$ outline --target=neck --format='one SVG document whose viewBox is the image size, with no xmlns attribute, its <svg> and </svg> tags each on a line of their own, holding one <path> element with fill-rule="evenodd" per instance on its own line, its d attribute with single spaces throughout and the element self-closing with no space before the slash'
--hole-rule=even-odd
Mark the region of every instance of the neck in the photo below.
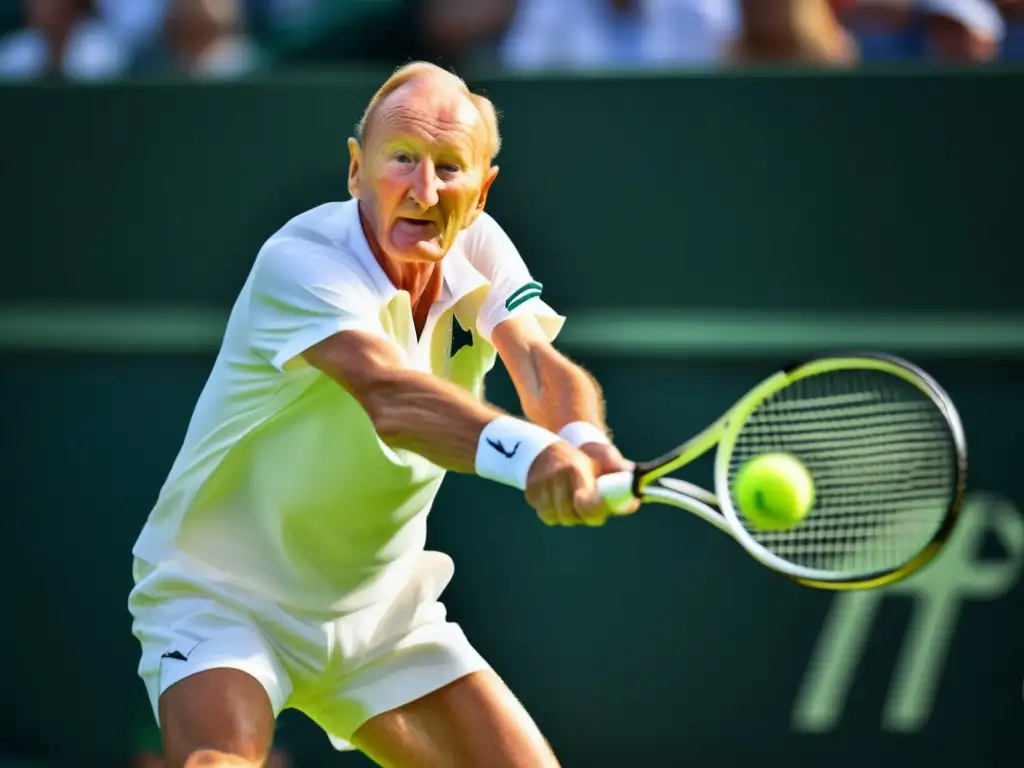
<svg viewBox="0 0 1024 768">
<path fill-rule="evenodd" d="M 381 248 L 360 206 L 359 211 L 361 227 L 376 260 L 396 288 L 409 294 L 411 302 L 414 306 L 425 300 L 429 305 L 440 298 L 442 287 L 442 271 L 440 262 L 435 263 L 417 262 L 397 262 L 389 257 Z"/>
</svg>

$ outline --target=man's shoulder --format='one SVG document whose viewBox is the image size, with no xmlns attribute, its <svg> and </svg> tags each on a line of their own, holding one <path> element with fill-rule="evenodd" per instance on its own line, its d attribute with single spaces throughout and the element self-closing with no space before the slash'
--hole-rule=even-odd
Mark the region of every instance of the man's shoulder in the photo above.
<svg viewBox="0 0 1024 768">
<path fill-rule="evenodd" d="M 345 202 L 328 202 L 305 211 L 291 218 L 267 240 L 268 245 L 283 238 L 293 238 L 313 244 L 332 245 L 347 240 L 354 219 L 358 222 L 358 217 L 352 215 L 353 200 Z"/>
<path fill-rule="evenodd" d="M 497 230 L 500 232 L 501 228 L 495 218 L 486 211 L 481 211 L 474 222 L 466 229 L 466 233 L 482 233 L 486 234 Z"/>
<path fill-rule="evenodd" d="M 509 266 L 516 267 L 522 262 L 519 252 L 509 236 L 498 223 L 495 218 L 486 212 L 482 212 L 471 225 L 461 232 L 458 242 L 461 254 L 479 271 L 490 279 L 494 277 L 495 270 Z"/>
<path fill-rule="evenodd" d="M 482 211 L 470 226 L 466 227 L 459 235 L 456 244 L 466 257 L 472 260 L 482 253 L 492 249 L 499 240 L 508 240 L 507 236 L 492 215 Z"/>
<path fill-rule="evenodd" d="M 290 220 L 267 240 L 257 256 L 254 268 L 258 280 L 318 281 L 330 284 L 345 283 L 360 284 L 372 289 L 374 282 L 358 250 L 361 232 L 354 231 L 353 221 L 358 228 L 358 215 L 352 212 L 353 201 L 326 203 L 299 214 Z"/>
</svg>

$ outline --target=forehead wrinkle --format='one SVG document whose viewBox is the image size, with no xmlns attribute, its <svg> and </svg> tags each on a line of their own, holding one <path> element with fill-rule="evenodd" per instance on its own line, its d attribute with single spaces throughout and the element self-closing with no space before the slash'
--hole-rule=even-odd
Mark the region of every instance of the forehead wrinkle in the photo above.
<svg viewBox="0 0 1024 768">
<path fill-rule="evenodd" d="M 449 146 L 468 151 L 473 149 L 477 140 L 475 130 L 466 130 L 467 126 L 463 122 L 455 120 L 430 119 L 415 110 L 396 110 L 387 115 L 382 115 L 382 127 L 387 126 L 400 135 L 411 135 L 424 142 L 444 146 Z"/>
<path fill-rule="evenodd" d="M 447 143 L 456 143 L 473 150 L 481 149 L 486 142 L 484 121 L 475 104 L 465 94 L 447 87 L 440 92 L 425 87 L 425 83 L 413 81 L 400 87 L 386 97 L 376 110 L 367 133 L 372 135 L 378 121 L 397 130 L 413 133 L 429 141 L 438 141 L 438 134 L 446 134 Z"/>
</svg>

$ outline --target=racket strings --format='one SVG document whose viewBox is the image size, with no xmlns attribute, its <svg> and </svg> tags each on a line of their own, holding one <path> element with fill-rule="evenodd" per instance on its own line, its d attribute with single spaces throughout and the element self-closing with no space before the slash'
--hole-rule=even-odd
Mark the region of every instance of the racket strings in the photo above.
<svg viewBox="0 0 1024 768">
<path fill-rule="evenodd" d="M 794 382 L 761 403 L 740 429 L 730 459 L 729 484 L 745 461 L 766 453 L 784 452 L 796 456 L 807 468 L 815 482 L 815 506 L 801 524 L 784 530 L 764 531 L 744 522 L 749 533 L 761 546 L 796 565 L 841 574 L 860 574 L 893 570 L 913 559 L 935 536 L 944 521 L 956 490 L 956 450 L 945 415 L 929 396 L 902 378 L 880 371 L 846 369 L 815 375 Z"/>
</svg>

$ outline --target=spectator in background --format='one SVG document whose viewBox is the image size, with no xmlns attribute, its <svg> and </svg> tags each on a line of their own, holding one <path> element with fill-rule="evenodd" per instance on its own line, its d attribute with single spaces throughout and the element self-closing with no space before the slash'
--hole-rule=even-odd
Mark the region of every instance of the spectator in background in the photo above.
<svg viewBox="0 0 1024 768">
<path fill-rule="evenodd" d="M 854 64 L 858 58 L 856 45 L 852 37 L 840 23 L 835 12 L 836 3 L 828 0 L 742 0 L 742 30 L 732 50 L 732 60 L 740 64 L 790 63 L 838 66 Z"/>
<path fill-rule="evenodd" d="M 93 0 L 98 16 L 109 30 L 135 53 L 154 44 L 160 36 L 168 0 Z"/>
<path fill-rule="evenodd" d="M 1001 53 L 1001 58 L 1012 61 L 1019 61 L 1024 60 L 1024 0 L 999 0 L 999 5 L 1007 23 Z"/>
<path fill-rule="evenodd" d="M 920 0 L 932 54 L 943 62 L 953 64 L 978 64 L 994 61 L 998 56 L 1005 30 L 1005 23 L 996 5 L 990 0 Z"/>
<path fill-rule="evenodd" d="M 846 0 L 841 10 L 841 18 L 859 40 L 864 59 L 870 61 L 887 61 L 930 59 L 951 65 L 979 64 L 993 61 L 998 57 L 1005 32 L 1005 22 L 998 6 L 993 0 Z"/>
<path fill-rule="evenodd" d="M 248 0 L 252 30 L 267 49 L 272 52 L 277 66 L 306 67 L 380 67 L 393 68 L 405 62 L 423 58 L 416 19 L 422 0 Z M 492 0 L 478 0 L 485 4 Z"/>
<path fill-rule="evenodd" d="M 258 48 L 247 35 L 244 8 L 239 0 L 170 0 L 165 25 L 166 48 L 171 70 L 180 72 L 196 78 L 222 79 L 243 76 L 259 68 L 262 62 Z"/>
<path fill-rule="evenodd" d="M 272 29 L 289 29 L 304 25 L 321 13 L 328 3 L 338 3 L 340 0 L 246 0 L 245 4 L 250 23 L 254 22 L 260 26 Z M 352 0 L 342 0 L 347 3 Z"/>
<path fill-rule="evenodd" d="M 500 46 L 500 57 L 505 67 L 516 70 L 561 69 L 636 68 L 645 69 L 678 66 L 706 66 L 722 60 L 739 28 L 738 0 L 519 0 L 506 35 Z"/>
<path fill-rule="evenodd" d="M 96 16 L 93 4 L 88 0 L 24 0 L 23 6 L 27 26 L 0 39 L 0 79 L 27 79 L 50 76 L 57 76 L 77 80 L 109 78 L 125 74 L 131 63 L 131 50 Z"/>
<path fill-rule="evenodd" d="M 518 0 L 421 0 L 419 12 L 420 33 L 430 57 L 442 60 L 446 66 L 453 66 L 458 69 L 477 67 L 492 67 L 498 64 L 497 54 L 501 38 L 516 14 Z"/>
</svg>

